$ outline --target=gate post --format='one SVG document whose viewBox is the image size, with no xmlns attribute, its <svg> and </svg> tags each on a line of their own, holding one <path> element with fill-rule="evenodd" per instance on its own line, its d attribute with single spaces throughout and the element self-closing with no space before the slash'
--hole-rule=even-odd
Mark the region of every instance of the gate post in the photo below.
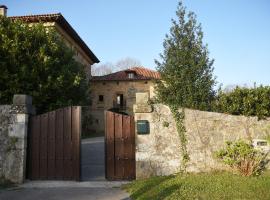
<svg viewBox="0 0 270 200">
<path fill-rule="evenodd" d="M 27 145 L 27 141 L 28 123 L 29 115 L 33 113 L 32 100 L 31 96 L 18 94 L 13 96 L 13 103 L 11 109 L 11 113 L 13 116 L 13 121 L 9 128 L 8 134 L 10 139 L 8 159 L 7 161 L 8 165 L 6 174 L 9 180 L 15 183 L 21 183 L 25 180 L 26 172 L 26 163 Z"/>
</svg>

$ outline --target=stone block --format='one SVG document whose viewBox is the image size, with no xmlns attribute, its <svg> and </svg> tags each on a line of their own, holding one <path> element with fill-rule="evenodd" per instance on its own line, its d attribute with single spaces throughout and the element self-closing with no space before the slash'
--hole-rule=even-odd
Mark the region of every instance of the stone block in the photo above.
<svg viewBox="0 0 270 200">
<path fill-rule="evenodd" d="M 26 114 L 17 114 L 16 117 L 16 122 L 21 123 L 28 123 L 28 115 Z"/>
<path fill-rule="evenodd" d="M 18 139 L 15 144 L 15 148 L 18 150 L 25 150 L 27 147 L 27 140 L 19 138 Z"/>
<path fill-rule="evenodd" d="M 18 94 L 17 94 L 13 96 L 13 105 L 32 105 L 32 97 L 28 95 Z"/>
<path fill-rule="evenodd" d="M 27 137 L 27 124 L 25 123 L 18 123 L 10 125 L 9 130 L 9 134 L 8 132 L 9 137 L 25 138 Z"/>
<path fill-rule="evenodd" d="M 143 93 L 136 93 L 136 104 L 146 104 L 147 106 L 149 99 L 149 93 L 145 92 Z"/>
<path fill-rule="evenodd" d="M 133 109 L 134 113 L 151 113 L 153 110 L 152 106 L 147 104 L 137 104 L 133 106 Z"/>
</svg>

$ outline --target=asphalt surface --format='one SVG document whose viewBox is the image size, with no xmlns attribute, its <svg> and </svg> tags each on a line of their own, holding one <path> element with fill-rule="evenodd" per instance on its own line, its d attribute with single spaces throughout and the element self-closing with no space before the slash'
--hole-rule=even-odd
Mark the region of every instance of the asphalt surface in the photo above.
<svg viewBox="0 0 270 200">
<path fill-rule="evenodd" d="M 104 141 L 104 137 L 95 137 L 97 138 L 84 139 L 82 142 L 81 147 L 82 145 L 81 154 L 81 177 L 82 181 L 94 181 L 105 180 L 105 162 Z"/>
<path fill-rule="evenodd" d="M 17 188 L 10 190 L 0 190 L 0 199 L 3 200 L 129 200 L 129 197 L 127 193 L 123 191 L 119 188 L 41 188 Z"/>
</svg>

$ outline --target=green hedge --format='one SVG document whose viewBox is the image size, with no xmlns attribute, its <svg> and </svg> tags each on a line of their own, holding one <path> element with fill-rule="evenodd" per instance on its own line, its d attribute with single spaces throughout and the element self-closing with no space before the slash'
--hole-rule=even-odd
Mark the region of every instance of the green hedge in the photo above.
<svg viewBox="0 0 270 200">
<path fill-rule="evenodd" d="M 261 87 L 248 88 L 244 88 L 236 87 L 233 91 L 229 92 L 225 92 L 220 90 L 214 102 L 212 107 L 212 111 L 224 113 L 227 113 L 235 115 L 256 116 L 258 116 L 260 120 L 261 119 L 265 118 L 270 116 L 270 87 L 268 86 L 259 86 Z"/>
</svg>

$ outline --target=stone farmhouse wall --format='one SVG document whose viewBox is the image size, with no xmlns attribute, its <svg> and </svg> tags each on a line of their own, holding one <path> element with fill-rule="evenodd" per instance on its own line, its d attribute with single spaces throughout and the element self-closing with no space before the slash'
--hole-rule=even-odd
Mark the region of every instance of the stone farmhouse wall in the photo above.
<svg viewBox="0 0 270 200">
<path fill-rule="evenodd" d="M 187 172 L 205 172 L 213 170 L 221 170 L 226 169 L 224 165 L 215 158 L 215 152 L 224 147 L 225 141 L 234 141 L 240 139 L 246 140 L 255 139 L 263 139 L 270 134 L 270 119 L 264 120 L 259 120 L 255 117 L 236 116 L 225 114 L 187 109 L 185 109 L 185 121 L 186 133 L 188 141 L 187 148 L 190 159 L 187 165 Z M 137 94 L 136 98 L 135 113 L 135 120 L 148 120 L 150 124 L 150 134 L 146 135 L 140 135 L 136 134 L 136 176 L 138 179 L 148 177 L 154 175 L 168 175 L 178 172 L 181 168 L 181 157 L 180 142 L 176 128 L 176 124 L 168 107 L 160 104 L 151 105 L 147 105 L 147 95 L 143 94 Z"/>
<path fill-rule="evenodd" d="M 136 101 L 136 93 L 141 92 L 147 92 L 151 98 L 154 96 L 154 81 L 149 81 L 141 80 L 139 81 L 95 81 L 91 82 L 91 97 L 92 103 L 91 107 L 92 123 L 92 127 L 93 131 L 100 132 L 104 132 L 104 111 L 113 108 L 113 101 L 116 101 L 117 94 L 124 94 L 124 101 L 126 101 L 126 109 L 123 111 L 129 114 L 133 114 L 133 106 Z M 104 99 L 102 103 L 98 101 L 99 95 L 103 95 Z"/>
<path fill-rule="evenodd" d="M 14 183 L 22 183 L 25 178 L 26 159 L 27 145 L 27 132 L 28 118 L 30 113 L 33 113 L 33 110 L 31 106 L 32 100 L 29 96 L 23 95 L 15 95 L 13 99 L 13 105 L 0 105 L 0 179 L 8 180 Z"/>
</svg>

